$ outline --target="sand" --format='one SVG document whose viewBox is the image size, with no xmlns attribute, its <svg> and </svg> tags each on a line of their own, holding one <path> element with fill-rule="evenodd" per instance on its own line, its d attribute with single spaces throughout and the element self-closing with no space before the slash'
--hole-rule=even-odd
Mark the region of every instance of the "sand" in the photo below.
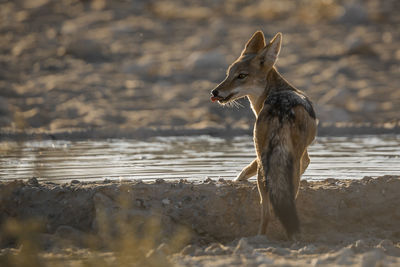
<svg viewBox="0 0 400 267">
<path fill-rule="evenodd" d="M 34 179 L 26 182 L 18 181 L 0 184 L 0 221 L 4 227 L 12 219 L 13 224 L 36 221 L 41 227 L 36 231 L 35 244 L 43 251 L 36 254 L 42 262 L 63 258 L 68 261 L 76 260 L 81 263 L 95 255 L 97 259 L 117 260 L 122 247 L 116 244 L 133 242 L 129 250 L 132 255 L 139 250 L 142 257 L 131 258 L 130 263 L 149 262 L 162 258 L 162 262 L 180 266 L 255 266 L 266 264 L 291 266 L 306 265 L 330 265 L 395 266 L 400 263 L 400 201 L 398 194 L 400 187 L 400 177 L 384 176 L 375 179 L 367 177 L 360 180 L 340 180 L 330 179 L 318 182 L 302 181 L 297 203 L 301 224 L 301 233 L 295 241 L 287 239 L 278 221 L 274 218 L 269 227 L 267 236 L 256 236 L 259 219 L 258 193 L 255 182 L 235 183 L 231 181 L 214 181 L 209 179 L 201 182 L 173 182 L 158 180 L 152 183 L 133 181 L 116 182 L 108 181 L 93 183 L 74 181 L 69 184 L 39 183 Z M 4 228 L 0 242 L 2 249 L 0 260 L 22 252 L 20 246 L 28 238 L 5 233 Z M 152 244 L 148 246 L 148 240 L 152 240 Z"/>
<path fill-rule="evenodd" d="M 241 101 L 243 108 L 224 108 L 209 100 L 211 89 L 224 78 L 226 68 L 240 53 L 245 43 L 256 30 L 263 30 L 269 38 L 279 31 L 283 33 L 283 46 L 277 68 L 293 85 L 306 92 L 314 102 L 320 125 L 344 123 L 384 124 L 399 128 L 398 110 L 400 99 L 398 84 L 400 84 L 399 15 L 399 0 L 346 1 L 256 1 L 249 3 L 238 1 L 167 1 L 114 1 L 94 0 L 90 1 L 68 0 L 53 1 L 45 0 L 17 0 L 0 2 L 0 138 L 9 133 L 13 139 L 18 132 L 48 133 L 47 137 L 65 138 L 70 131 L 83 137 L 135 137 L 158 131 L 162 134 L 171 131 L 178 135 L 182 131 L 211 134 L 219 130 L 222 135 L 234 131 L 251 131 L 255 119 L 246 100 Z M 320 132 L 331 133 L 329 128 Z M 362 129 L 355 132 L 363 133 Z"/>
</svg>

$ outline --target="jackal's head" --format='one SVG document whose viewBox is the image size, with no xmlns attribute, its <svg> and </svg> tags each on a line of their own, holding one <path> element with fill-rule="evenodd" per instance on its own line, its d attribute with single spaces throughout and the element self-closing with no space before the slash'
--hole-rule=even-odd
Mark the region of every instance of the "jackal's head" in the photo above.
<svg viewBox="0 0 400 267">
<path fill-rule="evenodd" d="M 281 45 L 282 34 L 278 32 L 275 36 L 267 45 L 265 41 L 264 34 L 260 31 L 256 31 L 247 43 L 239 58 L 228 67 L 227 76 L 216 88 L 211 91 L 211 99 L 213 102 L 218 100 L 219 104 L 224 104 L 246 96 L 252 97 L 257 97 L 261 95 L 265 89 L 267 74 L 273 67 L 277 59 Z"/>
</svg>

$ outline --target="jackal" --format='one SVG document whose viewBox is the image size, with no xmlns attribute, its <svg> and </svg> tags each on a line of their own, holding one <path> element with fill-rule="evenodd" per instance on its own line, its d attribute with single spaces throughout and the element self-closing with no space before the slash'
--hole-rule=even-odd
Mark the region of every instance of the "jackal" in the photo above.
<svg viewBox="0 0 400 267">
<path fill-rule="evenodd" d="M 309 164 L 310 160 L 307 152 L 307 148 L 315 138 L 316 132 L 316 116 L 311 102 L 305 94 L 288 83 L 278 72 L 274 66 L 279 54 L 281 46 L 282 34 L 278 33 L 267 45 L 262 31 L 256 31 L 247 43 L 239 58 L 230 65 L 227 71 L 227 76 L 216 88 L 211 91 L 211 101 L 217 101 L 221 104 L 225 104 L 246 96 L 249 100 L 256 119 L 254 130 L 254 141 L 257 158 L 244 168 L 236 179 L 238 181 L 243 181 L 257 174 L 257 182 L 261 206 L 261 222 L 259 228 L 259 234 L 265 234 L 272 209 L 284 227 L 289 238 L 294 234 L 300 231 L 299 221 L 296 209 L 295 202 L 298 193 L 300 178 Z"/>
</svg>

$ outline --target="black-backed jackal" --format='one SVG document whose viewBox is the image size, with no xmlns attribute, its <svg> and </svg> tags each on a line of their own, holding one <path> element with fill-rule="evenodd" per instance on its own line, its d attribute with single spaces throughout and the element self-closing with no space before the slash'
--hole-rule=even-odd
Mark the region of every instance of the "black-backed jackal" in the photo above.
<svg viewBox="0 0 400 267">
<path fill-rule="evenodd" d="M 243 97 L 247 96 L 256 117 L 256 121 L 254 129 L 254 141 L 257 158 L 241 171 L 236 180 L 243 181 L 256 174 L 261 206 L 261 221 L 258 234 L 265 234 L 272 209 L 284 227 L 289 238 L 299 231 L 299 221 L 296 209 L 295 202 L 299 187 L 300 177 L 304 172 L 310 161 L 307 151 L 308 147 L 314 139 L 316 134 L 316 116 L 311 102 L 303 92 L 290 85 L 278 72 L 274 66 L 281 48 L 282 33 L 278 33 L 267 45 L 262 31 L 257 31 L 247 43 L 239 58 L 227 69 L 227 76 L 211 93 L 211 101 L 217 101 L 221 104 L 225 104 Z"/>
</svg>

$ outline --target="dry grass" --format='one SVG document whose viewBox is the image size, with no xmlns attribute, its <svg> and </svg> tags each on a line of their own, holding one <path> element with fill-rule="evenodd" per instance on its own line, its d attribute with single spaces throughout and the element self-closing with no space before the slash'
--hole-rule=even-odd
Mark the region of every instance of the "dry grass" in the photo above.
<svg viewBox="0 0 400 267">
<path fill-rule="evenodd" d="M 79 236 L 73 233 L 65 238 L 55 235 L 44 234 L 45 230 L 45 223 L 39 219 L 25 221 L 12 219 L 8 219 L 1 228 L 0 235 L 0 245 L 5 248 L 0 251 L 0 266 L 8 267 L 15 266 L 29 267 L 58 266 L 86 266 L 90 267 L 107 266 L 172 266 L 167 256 L 182 249 L 189 242 L 190 236 L 188 229 L 181 228 L 171 234 L 166 235 L 162 225 L 161 219 L 156 216 L 141 220 L 129 218 L 127 214 L 131 205 L 126 195 L 119 198 L 120 207 L 119 212 L 114 214 L 112 219 L 106 210 L 96 213 L 97 230 L 92 233 L 83 233 Z"/>
</svg>

